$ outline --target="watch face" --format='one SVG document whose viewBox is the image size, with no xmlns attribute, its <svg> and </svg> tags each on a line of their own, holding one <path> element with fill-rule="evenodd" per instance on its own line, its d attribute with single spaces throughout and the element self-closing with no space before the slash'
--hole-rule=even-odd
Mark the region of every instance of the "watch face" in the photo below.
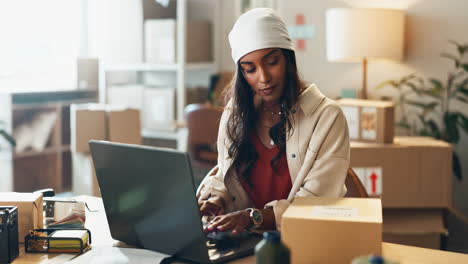
<svg viewBox="0 0 468 264">
<path fill-rule="evenodd" d="M 253 210 L 252 213 L 252 218 L 255 224 L 261 224 L 263 220 L 263 217 L 260 211 L 256 210 Z"/>
</svg>

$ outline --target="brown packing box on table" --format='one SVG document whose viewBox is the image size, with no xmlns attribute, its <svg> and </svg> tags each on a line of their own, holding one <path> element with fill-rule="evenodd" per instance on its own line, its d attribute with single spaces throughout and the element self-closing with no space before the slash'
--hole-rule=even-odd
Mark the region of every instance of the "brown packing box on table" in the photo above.
<svg viewBox="0 0 468 264">
<path fill-rule="evenodd" d="M 71 145 L 72 151 L 89 153 L 89 149 L 88 140 L 106 140 L 116 142 L 134 144 L 142 144 L 140 114 L 139 110 L 114 106 L 98 104 L 75 104 L 71 106 Z"/>
<path fill-rule="evenodd" d="M 291 251 L 291 259 L 293 264 L 302 263 L 350 263 L 355 256 L 381 253 L 382 233 L 382 211 L 380 199 L 368 198 L 335 198 L 313 197 L 297 197 L 283 214 L 281 226 L 282 239 Z"/>
<path fill-rule="evenodd" d="M 71 131 L 72 135 L 71 140 L 71 147 L 73 151 L 78 152 L 89 152 L 89 147 L 88 142 L 90 139 L 101 140 L 106 140 L 106 114 L 105 110 L 91 109 L 79 109 L 77 105 L 71 105 Z"/>
<path fill-rule="evenodd" d="M 19 242 L 24 242 L 24 239 L 30 230 L 34 229 L 43 228 L 43 195 L 40 193 L 27 193 L 5 192 L 0 192 L 0 206 L 12 205 L 18 207 L 18 234 Z"/>
<path fill-rule="evenodd" d="M 387 101 L 379 101 L 356 99 L 341 99 L 336 101 L 338 102 L 343 110 L 347 120 L 350 137 L 351 140 L 363 141 L 365 142 L 388 143 L 392 143 L 394 135 L 394 103 Z"/>
<path fill-rule="evenodd" d="M 369 185 L 370 171 L 378 171 L 377 190 L 381 187 L 382 204 L 384 208 L 447 208 L 452 206 L 452 146 L 446 142 L 427 137 L 395 137 L 395 142 L 391 144 L 386 144 L 351 142 L 351 158 L 350 165 L 370 192 Z"/>
<path fill-rule="evenodd" d="M 383 241 L 387 242 L 421 247 L 435 249 L 441 249 L 441 242 L 442 236 L 448 235 L 448 231 L 444 226 L 443 216 L 444 218 L 444 210 L 440 209 L 385 209 L 383 212 Z"/>
<path fill-rule="evenodd" d="M 100 196 L 100 195 L 93 165 L 88 142 L 91 140 L 105 140 L 115 142 L 131 144 L 142 144 L 141 132 L 140 113 L 137 109 L 124 108 L 117 106 L 98 104 L 73 104 L 71 108 L 72 174 L 72 181 L 73 191 L 75 194 Z"/>
</svg>

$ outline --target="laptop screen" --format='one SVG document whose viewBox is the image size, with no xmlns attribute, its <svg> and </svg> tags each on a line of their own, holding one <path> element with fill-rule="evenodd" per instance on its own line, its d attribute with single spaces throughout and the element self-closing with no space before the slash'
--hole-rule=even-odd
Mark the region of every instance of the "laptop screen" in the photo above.
<svg viewBox="0 0 468 264">
<path fill-rule="evenodd" d="M 177 255 L 184 258 L 200 262 L 209 262 L 208 254 L 195 192 L 195 188 L 188 153 L 167 149 L 102 141 L 90 141 L 90 148 L 103 201 L 112 237 L 129 244 L 153 250 L 170 255 Z"/>
</svg>

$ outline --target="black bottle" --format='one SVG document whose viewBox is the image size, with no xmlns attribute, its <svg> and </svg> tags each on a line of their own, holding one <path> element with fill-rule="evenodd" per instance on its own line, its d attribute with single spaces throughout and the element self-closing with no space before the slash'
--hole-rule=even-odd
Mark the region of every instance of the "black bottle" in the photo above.
<svg viewBox="0 0 468 264">
<path fill-rule="evenodd" d="M 281 237 L 279 232 L 275 231 L 272 231 L 263 233 L 263 240 L 259 242 L 255 248 L 256 264 L 290 264 L 290 251 L 281 241 Z"/>
</svg>

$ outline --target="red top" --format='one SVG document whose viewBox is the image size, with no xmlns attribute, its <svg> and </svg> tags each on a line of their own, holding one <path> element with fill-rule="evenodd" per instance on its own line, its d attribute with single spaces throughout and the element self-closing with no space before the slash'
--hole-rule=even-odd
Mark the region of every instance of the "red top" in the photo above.
<svg viewBox="0 0 468 264">
<path fill-rule="evenodd" d="M 275 157 L 279 151 L 279 148 L 275 145 L 270 149 L 263 145 L 256 133 L 252 133 L 251 140 L 258 155 L 257 159 L 250 172 L 250 178 L 251 186 L 245 181 L 240 182 L 249 195 L 256 208 L 264 208 L 265 204 L 275 200 L 287 199 L 289 193 L 292 187 L 291 178 L 290 176 L 285 153 L 281 155 L 280 159 L 276 161 L 276 171 L 271 167 L 270 163 L 273 157 Z"/>
</svg>

